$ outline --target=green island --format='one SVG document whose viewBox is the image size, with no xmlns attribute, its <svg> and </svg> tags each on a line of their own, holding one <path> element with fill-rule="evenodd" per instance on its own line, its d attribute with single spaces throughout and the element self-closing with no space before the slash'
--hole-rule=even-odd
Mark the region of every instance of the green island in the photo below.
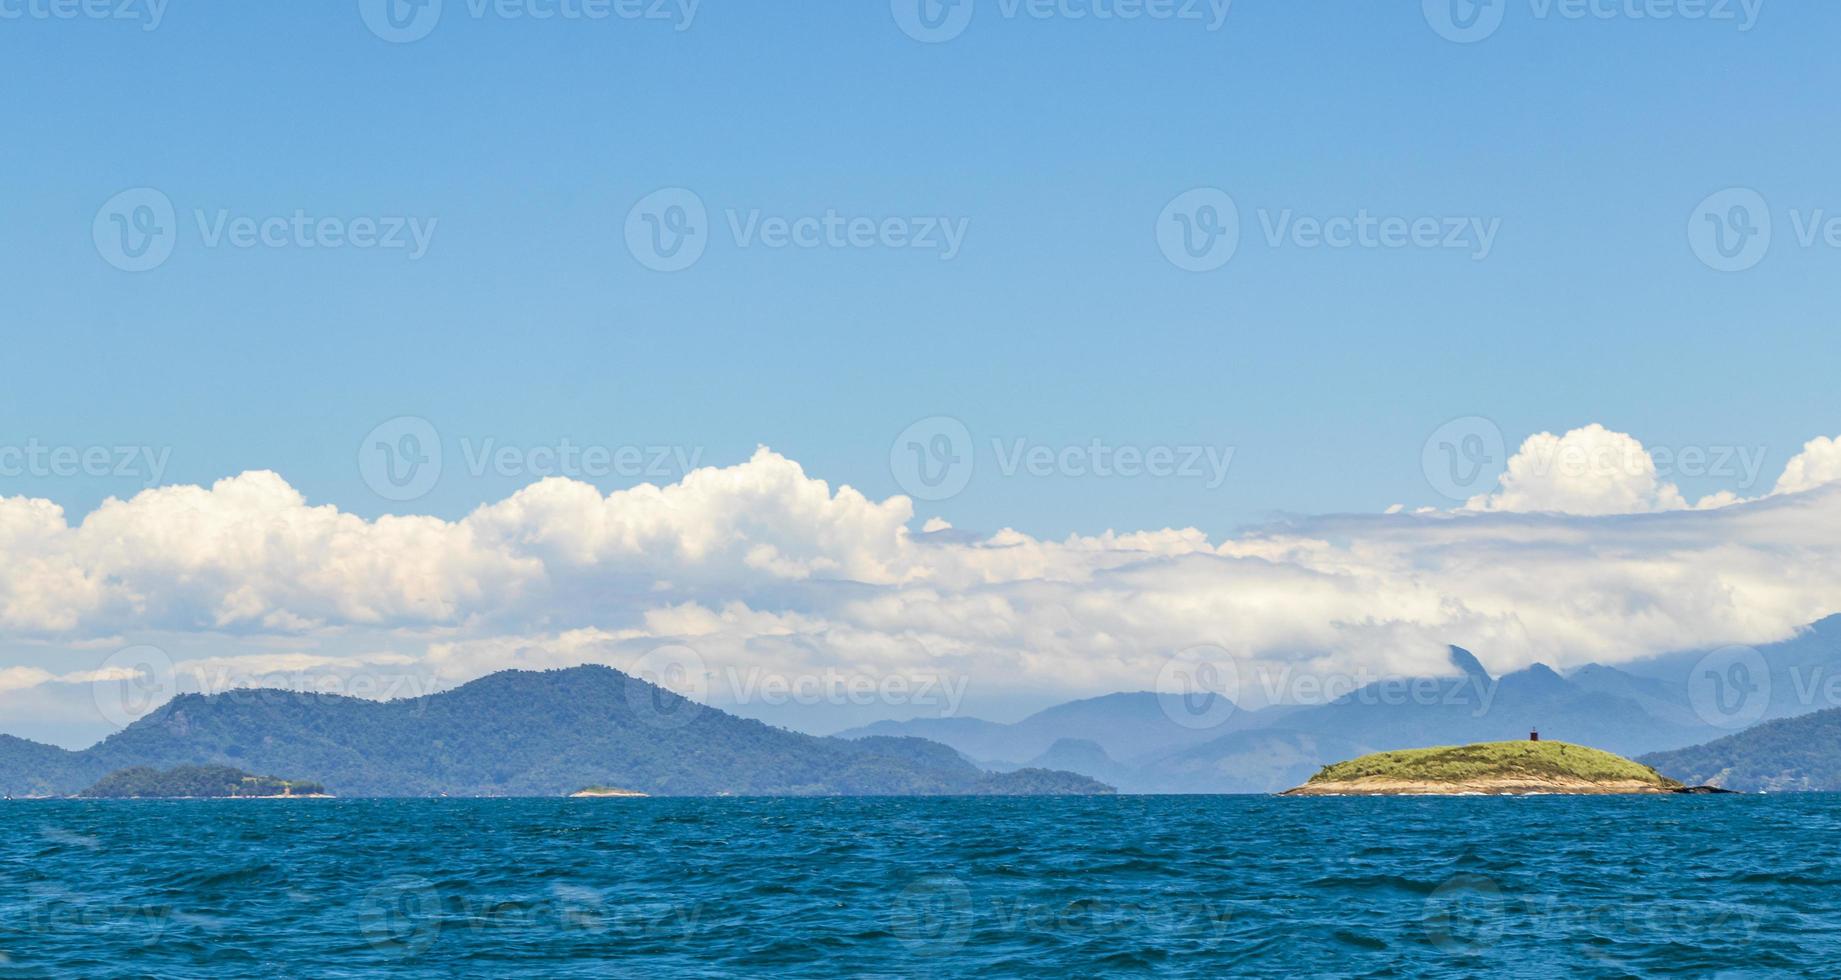
<svg viewBox="0 0 1841 980">
<path fill-rule="evenodd" d="M 325 798 L 329 795 L 318 782 L 284 780 L 276 777 L 254 775 L 227 766 L 181 766 L 163 771 L 150 767 L 137 767 L 115 771 L 78 795 L 86 799 L 218 799 L 241 798 Z"/>
<path fill-rule="evenodd" d="M 571 794 L 571 798 L 639 798 L 650 797 L 647 793 L 631 790 L 606 786 L 591 786 Z"/>
<path fill-rule="evenodd" d="M 1556 741 L 1513 741 L 1381 752 L 1324 767 L 1304 785 L 1282 793 L 1287 796 L 1405 796 L 1570 794 L 1575 795 L 1661 794 L 1724 792 L 1706 787 L 1687 787 L 1647 766 L 1601 750 Z"/>
</svg>

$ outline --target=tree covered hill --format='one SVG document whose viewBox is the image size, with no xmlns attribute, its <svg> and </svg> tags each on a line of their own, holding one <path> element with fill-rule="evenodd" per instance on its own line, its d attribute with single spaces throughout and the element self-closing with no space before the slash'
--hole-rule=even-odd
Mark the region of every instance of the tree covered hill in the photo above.
<svg viewBox="0 0 1841 980">
<path fill-rule="evenodd" d="M 1641 756 L 1640 761 L 1671 777 L 1688 783 L 1709 785 L 1745 792 L 1841 792 L 1841 709 L 1829 709 L 1811 714 L 1766 722 L 1732 735 L 1693 747 Z"/>
<path fill-rule="evenodd" d="M 85 798 L 102 799 L 208 799 L 323 795 L 325 787 L 313 782 L 291 781 L 269 776 L 257 776 L 227 766 L 182 766 L 163 771 L 148 767 L 136 767 L 112 773 L 79 795 Z"/>
<path fill-rule="evenodd" d="M 946 747 L 918 739 L 882 738 L 853 741 L 804 735 L 729 715 L 605 667 L 587 666 L 557 672 L 505 671 L 440 694 L 391 702 L 276 691 L 248 691 L 179 697 L 94 747 L 75 753 L 14 739 L 0 742 L 0 792 L 17 795 L 76 793 L 111 771 L 131 768 L 217 765 L 315 780 L 341 796 L 562 796 L 588 785 L 616 785 L 655 795 L 892 795 L 1039 792 L 1050 786 L 1063 793 L 1109 792 L 1105 785 L 1069 773 L 1012 775 L 986 773 Z"/>
</svg>

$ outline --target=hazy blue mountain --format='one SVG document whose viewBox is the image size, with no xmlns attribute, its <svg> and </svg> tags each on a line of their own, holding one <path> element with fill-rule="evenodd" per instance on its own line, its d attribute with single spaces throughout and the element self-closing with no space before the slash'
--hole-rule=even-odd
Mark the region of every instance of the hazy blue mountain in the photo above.
<svg viewBox="0 0 1841 980">
<path fill-rule="evenodd" d="M 1013 724 L 1000 724 L 968 718 L 920 719 L 902 722 L 882 722 L 839 733 L 839 737 L 858 738 L 874 735 L 901 735 L 924 738 L 950 745 L 974 760 L 1019 765 L 1043 755 L 1058 741 L 1070 739 L 1094 742 L 1113 760 L 1129 762 L 1215 739 L 1225 732 L 1255 726 L 1260 713 L 1235 710 L 1218 695 L 1203 695 L 1199 702 L 1185 703 L 1182 696 L 1134 691 L 1084 699 L 1051 707 Z M 1221 713 L 1226 723 L 1217 727 L 1191 728 L 1176 720 Z M 1230 706 L 1225 712 L 1216 708 L 1217 700 Z"/>
<path fill-rule="evenodd" d="M 1017 742 L 1013 734 L 1014 726 L 967 717 L 950 717 L 898 721 L 882 721 L 836 733 L 836 737 L 846 739 L 860 739 L 868 737 L 896 737 L 924 739 L 946 745 L 969 758 L 992 763 L 1007 763 L 1006 768 L 1014 768 L 1046 749 L 1046 743 L 1036 751 L 1013 756 L 1011 751 Z"/>
<path fill-rule="evenodd" d="M 1125 792 L 1172 793 L 1273 793 L 1301 785 L 1326 764 L 1361 756 L 1368 748 L 1340 737 L 1278 729 L 1260 729 L 1231 733 L 1201 745 L 1183 749 L 1142 766 L 1116 784 Z"/>
<path fill-rule="evenodd" d="M 1841 614 L 1818 621 L 1785 641 L 1755 647 L 1768 672 L 1770 694 L 1764 719 L 1792 717 L 1841 706 Z M 1687 703 L 1685 691 L 1708 650 L 1689 650 L 1621 665 L 1622 672 L 1658 682 L 1682 703 Z M 1710 732 L 1708 738 L 1720 733 Z"/>
<path fill-rule="evenodd" d="M 1639 676 L 1617 668 L 1593 663 L 1580 668 L 1567 675 L 1567 680 L 1582 690 L 1624 699 L 1635 703 L 1651 716 L 1676 727 L 1687 729 L 1699 728 L 1705 724 L 1693 710 L 1686 681 Z"/>
<path fill-rule="evenodd" d="M 608 668 L 501 673 L 439 695 L 391 703 L 274 692 L 182 697 L 89 750 L 76 753 L 0 735 L 0 792 L 15 795 L 75 792 L 114 770 L 136 766 L 221 765 L 319 780 L 341 795 L 551 795 L 603 783 L 660 795 L 937 793 L 1095 791 L 1094 780 L 1135 792 L 1262 792 L 1335 761 L 1378 750 L 1523 738 L 1535 726 L 1546 736 L 1634 756 L 1698 745 L 1727 733 L 1703 722 L 1689 700 L 1689 683 L 1703 653 L 1688 652 L 1617 667 L 1592 664 L 1564 677 L 1541 664 L 1494 679 L 1472 653 L 1453 647 L 1448 676 L 1378 682 L 1325 705 L 1228 711 L 1217 726 L 1193 728 L 1180 722 L 1212 713 L 1173 694 L 1119 693 L 1053 706 L 1012 725 L 961 717 L 878 723 L 823 740 L 691 704 Z M 1787 642 L 1758 648 L 1771 674 L 1774 713 L 1806 713 L 1841 695 L 1841 616 L 1814 625 Z M 1812 757 L 1766 758 L 1774 742 L 1761 742 L 1734 771 L 1761 786 L 1813 785 L 1825 779 Z M 1708 763 L 1698 762 L 1680 779 L 1705 782 Z"/>
<path fill-rule="evenodd" d="M 1639 678 L 1622 676 L 1614 668 L 1596 667 L 1584 682 L 1566 678 L 1541 663 L 1493 680 L 1469 652 L 1453 647 L 1452 660 L 1462 673 L 1456 677 L 1380 681 L 1326 705 L 1295 711 L 1283 720 L 1287 729 L 1341 738 L 1372 751 L 1524 738 L 1535 728 L 1552 737 L 1626 755 L 1687 745 L 1704 739 L 1716 730 L 1694 717 L 1683 689 L 1680 702 L 1669 702 Z"/>
<path fill-rule="evenodd" d="M 1841 709 L 1829 709 L 1797 717 L 1770 721 L 1703 745 L 1646 755 L 1638 760 L 1666 775 L 1691 785 L 1710 785 L 1747 792 L 1841 791 Z"/>
<path fill-rule="evenodd" d="M 1071 773 L 988 774 L 945 746 L 914 739 L 847 740 L 806 735 L 727 715 L 603 666 L 544 672 L 507 671 L 428 697 L 389 702 L 273 691 L 181 696 L 87 751 L 72 753 L 15 739 L 0 743 L 0 791 L 13 795 L 78 792 L 108 772 L 130 768 L 220 765 L 320 782 L 341 796 L 508 795 L 560 796 L 590 785 L 616 785 L 656 795 L 890 795 L 983 793 L 1102 792 L 1107 788 Z"/>
<path fill-rule="evenodd" d="M 1053 744 L 1043 754 L 1029 761 L 1027 767 L 1074 772 L 1126 790 L 1124 783 L 1134 779 L 1134 770 L 1116 761 L 1097 742 L 1081 739 L 1060 739 Z"/>
<path fill-rule="evenodd" d="M 1455 646 L 1449 647 L 1448 658 L 1453 666 L 1458 669 L 1462 677 L 1479 679 L 1484 682 L 1489 682 L 1491 675 L 1474 654 L 1463 648 Z"/>
<path fill-rule="evenodd" d="M 903 734 L 937 740 L 996 767 L 1042 764 L 1090 776 L 1131 792 L 1255 792 L 1288 788 L 1324 765 L 1373 751 L 1525 738 L 1536 727 L 1549 736 L 1629 755 L 1695 744 L 1720 733 L 1695 715 L 1685 681 L 1642 676 L 1594 664 L 1567 678 L 1540 664 L 1496 679 L 1472 652 L 1453 646 L 1449 653 L 1452 673 L 1442 677 L 1390 679 L 1372 684 L 1327 704 L 1232 712 L 1215 728 L 1190 729 L 1175 719 L 1196 717 L 1174 696 L 1145 693 L 1116 694 L 1057 705 L 1010 726 L 966 718 L 879 724 L 844 735 Z"/>
</svg>

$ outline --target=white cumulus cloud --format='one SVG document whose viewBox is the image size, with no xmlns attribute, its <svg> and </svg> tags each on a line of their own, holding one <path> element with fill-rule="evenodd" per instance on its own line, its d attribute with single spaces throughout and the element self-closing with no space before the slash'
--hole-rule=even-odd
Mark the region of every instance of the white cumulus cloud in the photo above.
<svg viewBox="0 0 1841 980">
<path fill-rule="evenodd" d="M 1656 462 L 1638 439 L 1594 423 L 1558 436 L 1546 431 L 1529 437 L 1510 460 L 1495 492 L 1473 498 L 1466 507 L 1478 511 L 1547 512 L 1580 515 L 1630 514 L 1683 509 L 1689 506 L 1676 486 L 1660 478 Z"/>
<path fill-rule="evenodd" d="M 1822 437 L 1808 442 L 1800 453 L 1790 461 L 1774 489 L 1774 493 L 1796 493 L 1841 480 L 1841 439 Z"/>
<path fill-rule="evenodd" d="M 61 646 L 94 665 L 98 638 L 217 636 L 212 657 L 185 662 L 201 671 L 309 676 L 355 670 L 426 671 L 452 683 L 507 666 L 625 665 L 666 643 L 692 648 L 712 674 L 844 672 L 867 677 L 957 675 L 997 688 L 1082 691 L 1149 689 L 1172 652 L 1204 643 L 1225 648 L 1251 665 L 1298 664 L 1329 672 L 1440 670 L 1447 642 L 1475 648 L 1497 670 L 1541 660 L 1560 667 L 1729 642 L 1768 643 L 1841 608 L 1841 461 L 1835 441 L 1812 441 L 1765 499 L 1710 498 L 1695 510 L 1633 437 L 1594 426 L 1527 439 L 1497 488 L 1460 511 L 1296 519 L 1216 541 L 1197 529 L 1123 531 L 1046 540 L 1005 528 L 986 535 L 915 532 L 915 506 L 904 496 L 877 501 L 809 475 L 796 462 L 765 449 L 738 465 L 697 469 L 678 483 L 603 493 L 586 483 L 549 478 L 456 521 L 396 516 L 370 521 L 310 502 L 275 473 L 247 473 L 207 487 L 168 487 L 107 503 L 75 525 L 46 500 L 0 499 L 0 637 Z M 46 670 L 0 667 L 0 688 L 25 689 L 59 678 Z M 221 638 L 272 649 L 238 666 Z"/>
</svg>

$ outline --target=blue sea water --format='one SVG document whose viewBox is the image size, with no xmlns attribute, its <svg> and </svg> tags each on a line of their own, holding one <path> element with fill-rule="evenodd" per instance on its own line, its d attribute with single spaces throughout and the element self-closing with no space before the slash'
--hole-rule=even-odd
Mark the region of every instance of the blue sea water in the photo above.
<svg viewBox="0 0 1841 980">
<path fill-rule="evenodd" d="M 1763 797 L 1368 799 L 1157 797 L 1030 799 L 416 800 L 119 802 L 42 801 L 0 803 L 0 976 L 799 976 L 803 977 L 1006 976 L 1832 976 L 1841 973 L 1841 795 Z"/>
</svg>

